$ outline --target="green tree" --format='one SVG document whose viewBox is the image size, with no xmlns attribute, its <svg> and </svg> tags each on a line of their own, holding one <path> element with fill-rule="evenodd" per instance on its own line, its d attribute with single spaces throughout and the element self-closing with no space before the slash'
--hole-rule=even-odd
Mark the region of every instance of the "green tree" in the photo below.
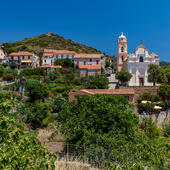
<svg viewBox="0 0 170 170">
<path fill-rule="evenodd" d="M 157 91 L 158 95 L 164 100 L 170 100 L 170 85 L 164 84 L 160 86 Z"/>
<path fill-rule="evenodd" d="M 47 126 L 51 118 L 51 114 L 50 114 L 52 110 L 51 111 L 51 107 L 48 103 L 44 103 L 36 101 L 35 103 L 27 106 L 25 105 L 27 108 L 25 111 L 26 111 L 26 123 L 30 124 L 32 129 L 41 128 Z"/>
<path fill-rule="evenodd" d="M 148 81 L 153 83 L 154 87 L 156 84 L 157 83 L 164 83 L 165 82 L 166 83 L 167 82 L 167 78 L 163 70 L 160 70 L 159 66 L 154 64 L 150 64 L 148 70 Z"/>
<path fill-rule="evenodd" d="M 0 77 L 2 77 L 5 71 L 5 70 L 4 66 L 0 65 Z"/>
<path fill-rule="evenodd" d="M 63 108 L 59 113 L 57 117 L 58 120 L 61 125 L 60 130 L 71 144 L 76 144 L 76 148 L 81 148 L 85 143 L 87 147 L 86 154 L 88 159 L 89 159 L 95 156 L 99 158 L 99 160 L 108 161 L 111 163 L 116 163 L 125 169 L 128 169 L 130 165 L 133 165 L 140 162 L 146 166 L 152 166 L 155 168 L 162 167 L 165 165 L 167 158 L 167 151 L 164 144 L 157 138 L 152 138 L 152 136 L 155 137 L 155 132 L 153 126 L 144 131 L 139 131 L 139 121 L 137 116 L 133 112 L 132 106 L 128 104 L 128 100 L 122 96 L 98 95 L 92 96 L 77 96 L 78 101 L 76 102 L 65 104 Z M 153 132 L 153 135 L 149 138 L 148 135 L 149 131 Z"/>
<path fill-rule="evenodd" d="M 170 84 L 170 65 L 166 66 L 164 66 L 160 68 L 165 74 L 168 80 L 168 84 Z"/>
<path fill-rule="evenodd" d="M 28 93 L 28 95 L 30 99 L 30 101 L 35 102 L 33 101 L 39 100 L 43 100 L 47 97 L 49 96 L 49 91 L 47 86 L 43 83 L 37 80 L 32 79 L 28 79 L 30 80 L 27 80 L 26 85 L 26 89 Z"/>
<path fill-rule="evenodd" d="M 4 67 L 5 68 L 10 64 L 6 63 L 2 63 L 2 64 Z"/>
<path fill-rule="evenodd" d="M 57 65 L 61 65 L 61 66 L 66 68 L 73 67 L 73 63 L 72 60 L 68 59 L 68 58 L 64 59 L 59 59 L 55 60 L 55 63 L 53 64 Z"/>
<path fill-rule="evenodd" d="M 115 76 L 117 80 L 119 80 L 121 83 L 122 84 L 127 82 L 131 79 L 132 75 L 128 72 L 124 71 L 119 71 L 121 72 L 117 72 Z"/>
<path fill-rule="evenodd" d="M 18 67 L 18 66 L 19 65 L 14 62 L 13 61 L 10 65 L 10 68 L 14 70 L 15 69 Z"/>
<path fill-rule="evenodd" d="M 56 158 L 56 155 L 49 152 L 44 148 L 34 134 L 24 133 L 18 126 L 17 128 L 17 123 L 13 120 L 12 120 L 5 116 L 0 116 L 0 137 L 1 135 L 0 142 L 0 146 L 1 150 L 0 155 L 0 169 L 44 169 L 42 170 L 54 169 L 54 162 Z"/>
</svg>

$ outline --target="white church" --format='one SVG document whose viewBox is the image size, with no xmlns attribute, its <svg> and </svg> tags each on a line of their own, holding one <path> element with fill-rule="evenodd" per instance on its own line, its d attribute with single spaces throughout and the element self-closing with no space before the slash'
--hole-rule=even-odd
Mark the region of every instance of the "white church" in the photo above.
<svg viewBox="0 0 170 170">
<path fill-rule="evenodd" d="M 147 48 L 142 44 L 141 44 L 138 46 L 136 48 L 133 54 L 128 54 L 127 42 L 127 38 L 122 33 L 120 37 L 119 35 L 117 46 L 117 71 L 125 70 L 132 74 L 132 78 L 131 79 L 128 83 L 129 86 L 151 86 L 154 84 L 149 82 L 148 81 L 148 67 L 150 64 L 154 64 L 159 65 L 159 57 L 158 55 L 153 53 L 151 54 L 149 54 L 149 52 Z"/>
</svg>

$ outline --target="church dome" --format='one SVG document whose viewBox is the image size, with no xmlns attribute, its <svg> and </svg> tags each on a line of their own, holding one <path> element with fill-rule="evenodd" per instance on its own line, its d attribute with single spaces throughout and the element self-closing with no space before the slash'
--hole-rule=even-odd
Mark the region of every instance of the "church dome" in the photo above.
<svg viewBox="0 0 170 170">
<path fill-rule="evenodd" d="M 136 47 L 135 51 L 139 50 L 137 49 L 142 49 L 147 50 L 146 46 L 145 46 L 142 44 L 140 44 L 140 45 Z"/>
</svg>

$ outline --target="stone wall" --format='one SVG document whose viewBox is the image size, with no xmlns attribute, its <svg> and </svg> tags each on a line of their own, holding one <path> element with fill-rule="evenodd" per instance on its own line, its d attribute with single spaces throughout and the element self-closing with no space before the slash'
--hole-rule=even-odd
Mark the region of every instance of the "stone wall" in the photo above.
<svg viewBox="0 0 170 170">
<path fill-rule="evenodd" d="M 140 121 L 143 117 L 152 117 L 153 121 L 155 121 L 160 128 L 164 122 L 170 120 L 170 109 L 166 110 L 168 111 L 163 111 L 158 114 L 146 115 L 142 115 L 138 116 L 140 117 Z"/>
</svg>

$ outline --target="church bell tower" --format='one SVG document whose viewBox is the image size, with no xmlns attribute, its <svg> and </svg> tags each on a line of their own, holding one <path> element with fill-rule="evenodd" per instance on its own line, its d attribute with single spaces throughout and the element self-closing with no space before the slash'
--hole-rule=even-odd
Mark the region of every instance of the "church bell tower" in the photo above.
<svg viewBox="0 0 170 170">
<path fill-rule="evenodd" d="M 117 43 L 117 71 L 126 70 L 126 64 L 128 55 L 127 48 L 127 40 L 126 36 L 123 35 L 123 31 L 120 37 L 119 35 L 119 37 Z"/>
</svg>

